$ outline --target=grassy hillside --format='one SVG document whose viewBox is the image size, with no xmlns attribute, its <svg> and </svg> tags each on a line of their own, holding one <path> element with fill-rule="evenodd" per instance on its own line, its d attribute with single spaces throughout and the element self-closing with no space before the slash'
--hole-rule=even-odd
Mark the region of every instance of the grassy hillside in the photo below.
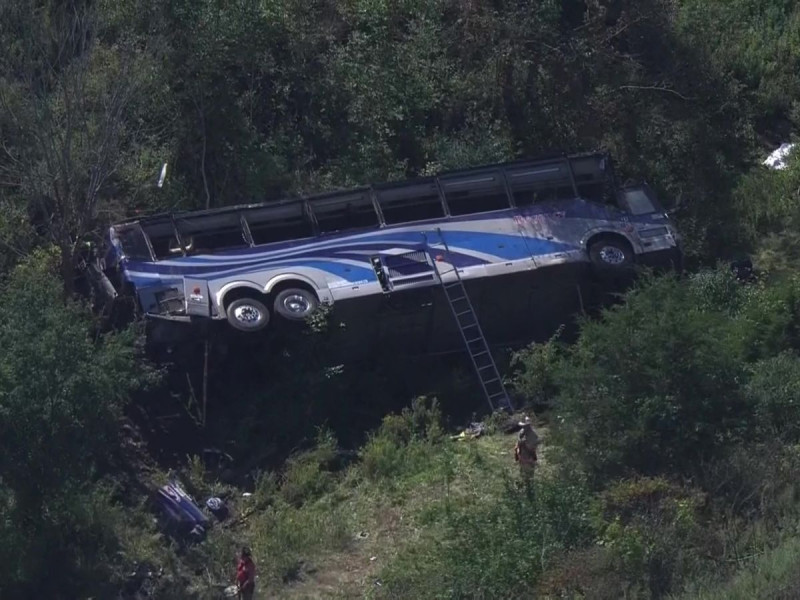
<svg viewBox="0 0 800 600">
<path fill-rule="evenodd" d="M 779 142 L 796 141 L 800 120 L 800 9 L 794 0 L 548 0 L 534 3 L 503 0 L 244 0 L 222 4 L 210 0 L 39 1 L 0 4 L 0 172 L 0 598 L 101 598 L 113 597 L 214 598 L 230 577 L 236 547 L 251 543 L 260 568 L 260 588 L 279 597 L 468 598 L 636 598 L 789 597 L 796 588 L 800 415 L 800 289 L 798 282 L 800 157 L 784 172 L 769 171 L 758 164 Z M 215 345 L 207 405 L 203 404 L 203 340 L 188 340 L 158 365 L 144 350 L 142 322 L 112 330 L 79 293 L 82 250 L 116 220 L 146 211 L 215 207 L 413 176 L 546 151 L 609 149 L 622 179 L 647 179 L 674 213 L 686 241 L 688 276 L 643 279 L 615 308 L 582 323 L 574 344 L 557 338 L 516 352 L 506 374 L 522 406 L 546 422 L 544 462 L 534 490 L 519 487 L 510 455 L 511 439 L 498 431 L 476 440 L 450 440 L 470 414 L 490 422 L 469 371 L 446 359 L 335 364 L 322 317 L 277 348 Z M 234 514 L 198 545 L 177 544 L 156 526 L 146 497 L 172 470 L 178 472 L 200 502 L 212 493 L 226 497 Z M 759 280 L 745 285 L 731 277 L 723 262 L 743 254 L 754 256 Z M 207 446 L 230 452 L 233 464 L 215 471 L 199 457 Z M 439 398 L 441 415 L 428 403 L 409 404 L 418 394 Z M 153 185 L 165 161 L 169 172 L 163 188 Z"/>
<path fill-rule="evenodd" d="M 561 537 L 565 533 L 578 540 L 589 526 L 585 519 L 572 517 L 567 511 L 588 498 L 565 496 L 570 487 L 555 485 L 545 451 L 542 458 L 537 499 L 519 480 L 513 457 L 514 437 L 489 426 L 490 433 L 475 438 L 444 435 L 436 404 L 419 399 L 412 410 L 388 417 L 352 463 L 332 471 L 337 447 L 329 433 L 321 432 L 316 448 L 293 457 L 280 477 L 267 476 L 258 480 L 253 497 L 242 498 L 239 490 L 214 483 L 214 476 L 199 469 L 186 472 L 186 483 L 200 495 L 215 493 L 228 496 L 233 510 L 231 524 L 214 528 L 206 542 L 186 557 L 186 569 L 199 568 L 204 576 L 191 578 L 191 586 L 203 597 L 213 597 L 214 584 L 231 576 L 231 558 L 238 544 L 249 543 L 259 560 L 259 587 L 269 594 L 287 598 L 351 598 L 450 597 L 454 594 L 497 594 L 499 584 L 511 590 L 525 587 L 530 576 L 540 573 L 569 542 Z M 538 564 L 527 565 L 525 557 L 513 555 L 541 533 L 550 540 L 537 548 Z M 568 514 L 571 523 L 559 523 L 558 516 Z M 522 515 L 515 512 L 521 505 L 526 507 Z M 564 498 L 570 501 L 568 506 L 559 505 Z M 508 417 L 495 420 L 505 425 Z"/>
</svg>

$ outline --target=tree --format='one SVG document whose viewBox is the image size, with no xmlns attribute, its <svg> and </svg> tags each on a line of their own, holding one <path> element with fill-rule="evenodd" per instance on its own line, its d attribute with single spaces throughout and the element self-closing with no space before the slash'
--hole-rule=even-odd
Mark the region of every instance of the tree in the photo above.
<svg viewBox="0 0 800 600">
<path fill-rule="evenodd" d="M 741 386 L 745 371 L 735 323 L 727 311 L 701 304 L 692 284 L 670 277 L 646 282 L 628 295 L 625 305 L 606 311 L 601 320 L 584 322 L 578 342 L 560 370 L 558 381 L 560 392 L 556 407 L 557 417 L 568 444 L 592 474 L 599 476 L 627 473 L 656 474 L 666 471 L 690 473 L 700 460 L 712 458 L 747 431 L 751 412 L 743 397 Z"/>
<path fill-rule="evenodd" d="M 136 47 L 131 39 L 119 38 L 111 45 L 102 43 L 103 21 L 96 2 L 76 0 L 72 2 L 4 3 L 0 9 L 0 37 L 12 50 L 0 62 L 0 133 L 6 141 L 0 150 L 1 200 L 4 205 L 26 206 L 31 220 L 41 235 L 60 250 L 61 274 L 68 296 L 73 290 L 73 272 L 81 242 L 96 229 L 99 217 L 118 216 L 123 210 L 121 204 L 109 201 L 117 194 L 127 190 L 121 176 L 123 164 L 135 150 L 139 125 L 131 108 L 134 99 L 142 92 L 146 79 L 146 51 Z"/>
<path fill-rule="evenodd" d="M 119 418 L 130 391 L 144 382 L 149 373 L 145 365 L 136 363 L 131 334 L 96 337 L 88 308 L 72 301 L 64 303 L 58 289 L 58 270 L 61 260 L 56 249 L 42 249 L 19 263 L 0 290 L 0 338 L 0 439 L 4 440 L 0 461 L 0 521 L 8 536 L 0 535 L 0 597 L 18 597 L 25 589 L 46 597 L 64 597 L 63 590 L 92 578 L 114 543 L 112 534 L 104 528 L 102 520 L 107 507 L 102 486 L 96 485 L 99 470 L 117 450 Z"/>
</svg>

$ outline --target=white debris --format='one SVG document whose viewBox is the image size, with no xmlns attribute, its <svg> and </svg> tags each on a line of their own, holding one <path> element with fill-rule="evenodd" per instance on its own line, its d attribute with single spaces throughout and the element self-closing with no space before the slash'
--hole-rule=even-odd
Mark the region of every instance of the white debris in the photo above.
<svg viewBox="0 0 800 600">
<path fill-rule="evenodd" d="M 782 170 L 787 168 L 788 158 L 797 144 L 791 143 L 782 143 L 780 147 L 773 151 L 762 164 L 773 170 Z"/>
</svg>

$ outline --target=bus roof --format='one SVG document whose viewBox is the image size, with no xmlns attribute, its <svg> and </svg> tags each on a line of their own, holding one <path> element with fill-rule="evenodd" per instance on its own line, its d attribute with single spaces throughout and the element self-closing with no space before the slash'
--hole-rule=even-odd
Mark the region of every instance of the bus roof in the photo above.
<svg viewBox="0 0 800 600">
<path fill-rule="evenodd" d="M 215 215 L 295 203 L 324 198 L 331 198 L 372 190 L 379 191 L 383 189 L 409 186 L 457 175 L 500 168 L 512 167 L 532 163 L 546 163 L 556 161 L 571 161 L 584 158 L 609 159 L 609 155 L 605 150 L 570 154 L 565 153 L 544 155 L 533 158 L 523 158 L 505 162 L 487 164 L 441 172 L 436 175 L 393 181 L 389 181 L 317 193 L 308 196 L 284 197 L 276 200 L 253 203 L 233 205 L 209 209 L 173 211 L 152 214 L 123 220 L 114 224 L 118 226 L 130 225 L 135 223 L 148 224 L 169 221 L 177 217 L 185 217 L 190 215 L 194 217 Z"/>
</svg>

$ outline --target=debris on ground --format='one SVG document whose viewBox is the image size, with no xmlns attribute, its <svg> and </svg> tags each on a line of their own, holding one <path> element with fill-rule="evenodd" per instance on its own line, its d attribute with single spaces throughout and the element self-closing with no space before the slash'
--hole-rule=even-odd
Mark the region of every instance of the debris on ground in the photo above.
<svg viewBox="0 0 800 600">
<path fill-rule="evenodd" d="M 486 427 L 484 423 L 478 422 L 473 422 L 466 428 L 457 435 L 451 437 L 451 439 L 456 440 L 474 439 L 486 434 Z"/>
<path fill-rule="evenodd" d="M 788 166 L 788 158 L 796 146 L 794 143 L 783 143 L 775 150 L 774 150 L 762 164 L 773 170 L 785 170 Z"/>
<path fill-rule="evenodd" d="M 207 517 L 180 484 L 177 479 L 171 478 L 168 483 L 157 489 L 155 496 L 155 502 L 161 512 L 166 530 L 173 531 L 179 535 L 187 535 L 191 538 L 202 540 L 210 523 Z"/>
<path fill-rule="evenodd" d="M 211 497 L 206 500 L 206 506 L 211 513 L 221 521 L 227 517 L 229 513 L 228 508 L 222 499 L 218 497 Z"/>
</svg>

